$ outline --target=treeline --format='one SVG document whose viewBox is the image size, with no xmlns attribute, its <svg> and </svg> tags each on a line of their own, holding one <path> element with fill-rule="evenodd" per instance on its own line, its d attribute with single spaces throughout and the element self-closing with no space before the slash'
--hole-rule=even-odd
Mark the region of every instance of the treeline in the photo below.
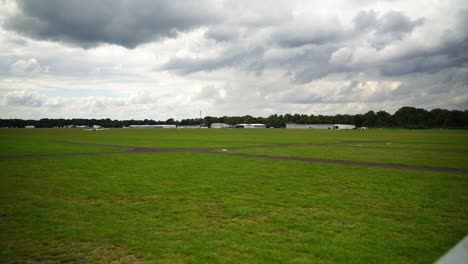
<svg viewBox="0 0 468 264">
<path fill-rule="evenodd" d="M 173 118 L 163 121 L 158 121 L 146 119 L 142 120 L 124 120 L 98 119 L 50 119 L 46 118 L 38 120 L 6 119 L 0 119 L 0 127 L 16 127 L 21 128 L 30 125 L 40 128 L 66 127 L 75 126 L 89 126 L 98 125 L 103 127 L 114 128 L 122 127 L 132 125 L 143 125 L 172 124 L 184 126 L 202 125 L 209 126 L 213 123 L 224 123 L 232 125 L 243 123 L 260 123 L 264 124 L 268 127 L 285 127 L 287 123 L 308 124 L 353 124 L 359 127 L 396 127 L 416 129 L 433 128 L 468 128 L 468 110 L 463 111 L 455 110 L 434 109 L 430 111 L 423 109 L 411 107 L 402 107 L 392 115 L 384 111 L 370 111 L 364 114 L 346 115 L 311 115 L 299 114 L 271 115 L 268 117 L 254 117 L 249 115 L 243 116 L 231 116 L 215 117 L 207 116 L 203 118 L 175 120 Z"/>
</svg>

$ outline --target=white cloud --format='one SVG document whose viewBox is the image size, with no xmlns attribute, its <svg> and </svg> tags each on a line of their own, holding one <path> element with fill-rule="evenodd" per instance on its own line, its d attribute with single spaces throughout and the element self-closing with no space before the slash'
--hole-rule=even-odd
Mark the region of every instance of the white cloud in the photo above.
<svg viewBox="0 0 468 264">
<path fill-rule="evenodd" d="M 36 74 L 42 72 L 43 70 L 41 66 L 37 61 L 36 59 L 32 58 L 24 60 L 18 60 L 11 65 L 10 68 L 11 72 L 15 74 Z"/>
<path fill-rule="evenodd" d="M 8 106 L 20 106 L 35 107 L 39 107 L 43 105 L 46 101 L 47 100 L 46 96 L 39 94 L 38 92 L 26 90 L 21 90 L 23 91 L 15 91 L 7 92 L 3 97 L 3 105 Z"/>
<path fill-rule="evenodd" d="M 452 102 L 456 105 L 466 105 L 468 102 L 468 93 L 465 94 L 461 95 L 460 95 L 453 98 Z"/>
<path fill-rule="evenodd" d="M 48 107 L 53 108 L 60 108 L 65 106 L 66 102 L 60 97 L 56 97 L 54 98 L 50 98 L 46 101 L 45 105 Z"/>
<path fill-rule="evenodd" d="M 131 95 L 128 99 L 128 103 L 133 104 L 154 104 L 158 103 L 158 97 L 156 96 L 148 90 L 142 90 L 144 91 L 139 91 Z"/>
</svg>

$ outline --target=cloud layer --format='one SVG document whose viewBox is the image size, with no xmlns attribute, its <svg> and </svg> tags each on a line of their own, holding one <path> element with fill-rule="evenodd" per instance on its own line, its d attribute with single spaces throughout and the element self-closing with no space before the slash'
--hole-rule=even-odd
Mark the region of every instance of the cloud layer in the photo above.
<svg viewBox="0 0 468 264">
<path fill-rule="evenodd" d="M 206 114 L 222 116 L 242 114 L 263 115 L 282 113 L 333 114 L 382 109 L 391 112 L 404 105 L 431 108 L 468 109 L 468 38 L 466 28 L 468 21 L 468 4 L 464 1 L 348 1 L 332 0 L 319 4 L 308 1 L 210 1 L 170 1 L 128 0 L 98 1 L 18 0 L 2 2 L 0 10 L 0 45 L 5 48 L 0 54 L 0 92 L 3 117 L 13 116 L 34 117 L 71 117 L 152 118 L 157 119 L 194 117 L 201 108 Z"/>
<path fill-rule="evenodd" d="M 9 18 L 5 24 L 6 28 L 36 39 L 43 39 L 73 43 L 80 46 L 89 47 L 104 43 L 115 44 L 130 48 L 134 48 L 140 44 L 166 37 L 174 37 L 177 31 L 189 30 L 194 27 L 217 20 L 215 10 L 211 8 L 214 4 L 207 1 L 162 1 L 140 0 L 109 0 L 96 2 L 92 0 L 74 1 L 47 0 L 43 1 L 27 0 L 17 0 L 21 12 Z"/>
</svg>

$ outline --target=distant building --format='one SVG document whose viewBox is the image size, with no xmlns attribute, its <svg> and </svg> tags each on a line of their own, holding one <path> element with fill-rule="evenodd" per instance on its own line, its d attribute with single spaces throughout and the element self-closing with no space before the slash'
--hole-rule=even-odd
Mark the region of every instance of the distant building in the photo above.
<svg viewBox="0 0 468 264">
<path fill-rule="evenodd" d="M 129 128 L 176 128 L 176 125 L 130 125 Z"/>
<path fill-rule="evenodd" d="M 334 124 L 286 124 L 286 128 L 289 129 L 332 129 L 334 128 Z"/>
<path fill-rule="evenodd" d="M 355 125 L 347 124 L 286 124 L 286 128 L 289 129 L 341 129 L 354 129 L 356 128 Z"/>
<path fill-rule="evenodd" d="M 266 125 L 264 124 L 237 124 L 233 127 L 236 128 L 266 128 Z"/>
<path fill-rule="evenodd" d="M 198 129 L 202 127 L 199 125 L 180 125 L 176 127 L 179 128 L 183 128 L 194 129 Z"/>
<path fill-rule="evenodd" d="M 33 125 L 26 125 L 25 128 L 35 128 L 35 126 Z"/>
<path fill-rule="evenodd" d="M 231 126 L 227 124 L 223 123 L 212 123 L 211 126 L 211 128 L 230 128 Z"/>
<path fill-rule="evenodd" d="M 334 129 L 356 129 L 356 126 L 355 125 L 347 124 L 335 124 L 334 127 Z"/>
</svg>

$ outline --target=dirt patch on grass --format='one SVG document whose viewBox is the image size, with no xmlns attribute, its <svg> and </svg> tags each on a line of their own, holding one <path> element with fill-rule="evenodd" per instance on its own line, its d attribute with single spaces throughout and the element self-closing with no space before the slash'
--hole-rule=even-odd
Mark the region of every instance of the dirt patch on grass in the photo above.
<svg viewBox="0 0 468 264">
<path fill-rule="evenodd" d="M 131 148 L 123 152 L 130 153 L 140 153 L 161 152 L 182 152 L 201 153 L 206 153 L 213 152 L 214 149 L 208 148 L 163 148 L 143 147 L 134 147 L 136 148 Z"/>
<path fill-rule="evenodd" d="M 386 143 L 389 141 L 377 140 L 347 140 L 345 141 L 341 141 L 344 143 L 354 143 L 352 144 L 357 143 Z"/>
<path fill-rule="evenodd" d="M 57 142 L 73 144 L 79 144 L 105 146 L 127 147 L 125 150 L 100 152 L 84 153 L 65 153 L 43 154 L 22 155 L 0 156 L 0 158 L 50 157 L 71 156 L 87 156 L 122 153 L 200 153 L 222 155 L 256 158 L 299 161 L 305 162 L 354 166 L 360 166 L 384 168 L 413 170 L 438 172 L 461 173 L 468 174 L 468 169 L 440 167 L 422 166 L 398 164 L 393 164 L 370 162 L 323 159 L 315 158 L 297 157 L 279 156 L 256 154 L 238 153 L 234 153 L 226 151 L 214 151 L 222 148 L 162 148 L 152 147 L 130 146 L 121 145 L 83 142 L 57 141 L 52 142 Z M 299 146 L 316 145 L 323 146 L 328 144 L 282 144 L 261 145 L 264 147 L 292 146 Z M 260 147 L 258 145 L 250 147 Z M 330 145 L 334 147 L 338 145 Z"/>
<path fill-rule="evenodd" d="M 118 151 L 112 151 L 92 152 L 85 152 L 65 153 L 54 153 L 34 154 L 29 154 L 9 155 L 2 155 L 1 154 L 0 159 L 9 159 L 28 158 L 38 158 L 59 157 L 63 157 L 84 156 L 92 156 L 109 154 L 124 153 L 126 152 L 126 150 L 120 151 L 122 150 Z"/>
<path fill-rule="evenodd" d="M 468 169 L 449 168 L 443 167 L 420 166 L 399 164 L 393 164 L 369 162 L 350 161 L 325 159 L 314 158 L 296 157 L 278 156 L 255 154 L 240 153 L 222 152 L 214 151 L 214 149 L 204 148 L 139 148 L 130 149 L 126 151 L 130 153 L 147 152 L 178 152 L 201 153 L 205 153 L 221 155 L 239 156 L 241 157 L 258 158 L 282 160 L 290 160 L 306 162 L 332 164 L 354 166 L 360 166 L 384 168 L 429 171 L 439 172 L 462 173 L 468 173 Z M 288 144 L 280 144 L 283 146 Z"/>
<path fill-rule="evenodd" d="M 104 244 L 94 249 L 87 260 L 88 261 L 100 263 L 117 263 L 122 264 L 141 263 L 145 262 L 143 258 L 137 255 L 126 247 L 122 246 L 118 246 L 111 244 Z"/>
<path fill-rule="evenodd" d="M 412 165 L 394 164 L 368 162 L 350 161 L 340 160 L 322 159 L 316 158 L 294 157 L 280 156 L 276 156 L 257 154 L 235 153 L 228 153 L 224 152 L 219 154 L 234 156 L 256 158 L 272 159 L 279 160 L 286 160 L 307 162 L 316 163 L 332 164 L 352 166 L 361 166 L 382 168 L 399 169 L 413 170 L 426 171 L 441 172 L 460 173 L 468 173 L 468 169 L 451 168 L 443 167 L 419 166 Z"/>
<path fill-rule="evenodd" d="M 306 146 L 315 147 L 313 146 L 322 147 L 333 147 L 356 148 L 384 149 L 391 150 L 393 149 L 398 150 L 402 150 L 425 151 L 450 152 L 466 153 L 468 150 L 456 149 L 445 149 L 423 148 L 397 147 L 390 146 L 392 142 L 384 141 L 365 141 L 352 140 L 348 141 L 340 141 L 344 144 L 336 143 L 290 143 L 268 144 L 262 144 L 246 146 L 241 146 L 229 147 L 229 149 L 242 149 L 261 148 L 284 147 L 308 147 Z M 367 144 L 377 144 L 384 144 L 387 146 L 375 145 L 364 145 Z M 348 144 L 354 144 L 352 145 L 346 145 Z"/>
<path fill-rule="evenodd" d="M 459 152 L 461 153 L 468 152 L 468 150 L 460 149 L 444 149 L 426 148 L 422 148 L 400 147 L 396 147 L 390 146 L 392 143 L 388 141 L 377 141 L 353 140 L 350 140 L 346 141 L 340 141 L 346 144 L 360 144 L 358 145 L 330 145 L 333 146 L 345 147 L 358 148 L 365 148 L 386 149 L 406 150 L 423 151 L 427 151 L 448 152 Z M 387 146 L 382 146 L 376 145 L 377 146 L 362 145 L 365 144 L 377 144 L 386 144 Z"/>
<path fill-rule="evenodd" d="M 23 242 L 31 245 L 30 251 L 23 256 L 12 259 L 12 263 L 28 263 L 32 264 L 41 263 L 55 264 L 62 263 L 127 263 L 144 263 L 144 259 L 134 250 L 124 245 L 117 245 L 106 243 L 96 245 L 90 242 L 67 242 L 55 241 L 41 242 L 28 240 Z"/>
</svg>

